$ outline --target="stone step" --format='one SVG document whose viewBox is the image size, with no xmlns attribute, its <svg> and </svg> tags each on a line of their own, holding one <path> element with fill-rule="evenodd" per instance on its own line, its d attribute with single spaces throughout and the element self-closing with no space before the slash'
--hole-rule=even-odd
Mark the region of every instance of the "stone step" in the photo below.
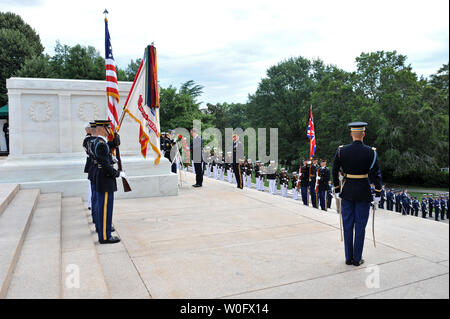
<svg viewBox="0 0 450 319">
<path fill-rule="evenodd" d="M 61 294 L 61 193 L 54 193 L 52 194 L 41 194 L 37 205 L 19 257 L 7 292 L 6 298 L 11 299 L 55 299 L 60 298 Z"/>
<path fill-rule="evenodd" d="M 23 244 L 24 239 L 29 227 L 40 194 L 40 190 L 20 190 L 9 204 L 3 213 L 0 217 L 0 299 L 5 297 L 10 281 L 14 269 Z"/>
<path fill-rule="evenodd" d="M 98 243 L 98 236 L 95 232 L 95 227 L 92 223 L 91 210 L 85 209 L 86 218 L 88 220 L 92 235 L 92 239 L 95 244 L 102 269 L 105 276 L 105 280 L 109 289 L 112 299 L 147 299 L 151 298 L 150 294 L 142 280 L 134 264 L 122 242 L 113 244 L 102 245 Z M 113 236 L 120 236 L 117 229 Z"/>
<path fill-rule="evenodd" d="M 77 197 L 71 197 L 62 199 L 62 266 L 61 270 L 62 298 L 67 299 L 85 299 L 110 298 L 110 296 L 94 243 L 92 241 L 92 234 L 87 221 L 81 198 Z"/>
<path fill-rule="evenodd" d="M 17 184 L 0 184 L 0 214 L 1 216 L 3 212 L 7 206 L 17 193 L 19 190 L 19 185 Z"/>
</svg>

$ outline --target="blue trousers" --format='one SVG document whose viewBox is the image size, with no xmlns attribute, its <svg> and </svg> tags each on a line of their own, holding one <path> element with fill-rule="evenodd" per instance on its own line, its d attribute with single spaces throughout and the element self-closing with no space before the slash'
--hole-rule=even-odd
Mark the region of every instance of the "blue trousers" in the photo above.
<svg viewBox="0 0 450 319">
<path fill-rule="evenodd" d="M 307 186 L 302 186 L 301 189 L 301 193 L 303 204 L 308 205 L 308 197 Z"/>
<path fill-rule="evenodd" d="M 172 162 L 171 169 L 172 173 L 177 173 L 177 165 L 175 161 L 173 164 Z"/>
<path fill-rule="evenodd" d="M 435 207 L 435 221 L 438 221 L 439 219 L 440 209 L 437 207 Z"/>
<path fill-rule="evenodd" d="M 349 201 L 342 198 L 342 213 L 345 249 L 345 256 L 347 261 L 353 260 L 359 262 L 361 259 L 364 245 L 365 233 L 365 229 L 368 221 L 370 208 L 370 202 L 360 201 L 362 202 Z"/>
<path fill-rule="evenodd" d="M 319 198 L 320 208 L 325 211 L 327 211 L 327 204 L 328 206 L 327 199 L 327 192 L 324 190 L 319 190 L 318 196 Z"/>
<path fill-rule="evenodd" d="M 91 181 L 90 185 L 91 187 L 91 211 L 92 221 L 95 225 L 96 229 L 98 229 L 97 224 L 97 193 L 95 190 L 95 183 L 94 185 Z"/>
<path fill-rule="evenodd" d="M 111 231 L 113 210 L 114 196 L 114 192 L 107 192 L 103 193 L 97 192 L 97 217 L 98 237 L 100 241 L 106 240 L 111 237 Z"/>
<path fill-rule="evenodd" d="M 331 207 L 332 199 L 333 198 L 332 195 L 328 194 L 327 195 L 327 208 L 330 208 Z"/>
<path fill-rule="evenodd" d="M 312 186 L 310 186 L 310 193 L 312 204 L 313 207 L 316 208 L 318 207 L 317 198 L 318 200 L 318 195 L 316 194 L 314 185 Z"/>
</svg>

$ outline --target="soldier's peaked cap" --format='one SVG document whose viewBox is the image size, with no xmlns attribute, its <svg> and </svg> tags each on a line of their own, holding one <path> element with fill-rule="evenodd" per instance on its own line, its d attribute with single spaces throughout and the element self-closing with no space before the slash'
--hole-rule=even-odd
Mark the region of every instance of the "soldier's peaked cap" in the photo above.
<svg viewBox="0 0 450 319">
<path fill-rule="evenodd" d="M 110 121 L 108 120 L 95 120 L 96 126 L 100 126 L 109 127 L 110 125 Z"/>
<path fill-rule="evenodd" d="M 369 124 L 365 122 L 352 122 L 348 124 L 348 128 L 349 127 L 351 131 L 365 131 L 366 126 Z"/>
<path fill-rule="evenodd" d="M 89 124 L 91 128 L 95 128 L 97 126 L 96 122 L 89 122 Z"/>
</svg>

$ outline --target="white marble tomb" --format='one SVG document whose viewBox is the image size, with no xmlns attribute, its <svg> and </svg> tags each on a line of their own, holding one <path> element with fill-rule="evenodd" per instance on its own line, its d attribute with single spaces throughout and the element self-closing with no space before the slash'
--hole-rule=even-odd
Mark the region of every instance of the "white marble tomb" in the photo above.
<svg viewBox="0 0 450 319">
<path fill-rule="evenodd" d="M 87 199 L 89 182 L 83 172 L 86 156 L 82 144 L 85 134 L 84 128 L 94 119 L 106 119 L 106 104 L 105 81 L 23 78 L 9 78 L 7 82 L 9 104 L 10 154 L 7 159 L 0 161 L 0 183 L 19 183 L 23 189 L 30 188 L 40 188 L 42 193 L 55 192 L 62 192 L 64 196 L 80 196 Z M 127 173 L 132 192 L 124 193 L 121 181 L 117 181 L 119 190 L 115 196 L 119 198 L 129 198 L 174 195 L 178 194 L 177 175 L 170 172 L 170 161 L 162 157 L 159 165 L 154 165 L 155 154 L 149 146 L 146 160 L 140 155 L 138 140 L 139 126 L 126 116 L 120 131 L 122 160 L 124 169 Z M 132 84 L 131 82 L 119 82 L 120 104 L 120 113 Z"/>
</svg>

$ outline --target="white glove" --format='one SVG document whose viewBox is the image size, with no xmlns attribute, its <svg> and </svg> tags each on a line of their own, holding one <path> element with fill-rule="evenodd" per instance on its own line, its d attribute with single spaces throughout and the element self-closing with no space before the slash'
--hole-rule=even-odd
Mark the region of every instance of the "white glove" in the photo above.
<svg viewBox="0 0 450 319">
<path fill-rule="evenodd" d="M 337 199 L 341 199 L 340 194 L 341 193 L 335 193 L 336 200 Z"/>
<path fill-rule="evenodd" d="M 113 157 L 112 160 L 112 161 L 114 164 L 118 163 L 118 160 L 117 159 Z"/>
<path fill-rule="evenodd" d="M 378 203 L 380 201 L 381 197 L 376 197 L 374 194 L 373 197 L 373 203 Z"/>
<path fill-rule="evenodd" d="M 322 178 L 319 176 L 316 178 L 319 180 Z"/>
<path fill-rule="evenodd" d="M 120 173 L 119 177 L 126 178 L 127 178 L 127 176 L 125 172 L 124 171 L 120 171 Z"/>
</svg>

